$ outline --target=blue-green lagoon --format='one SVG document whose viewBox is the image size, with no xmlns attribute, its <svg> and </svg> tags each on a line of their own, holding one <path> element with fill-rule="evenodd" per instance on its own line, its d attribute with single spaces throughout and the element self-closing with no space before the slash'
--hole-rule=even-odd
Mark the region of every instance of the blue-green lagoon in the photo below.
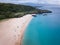
<svg viewBox="0 0 60 45">
<path fill-rule="evenodd" d="M 48 13 L 46 16 L 42 16 L 45 14 L 37 14 L 36 13 L 37 17 L 34 17 L 31 21 L 26 29 L 26 31 L 25 31 L 22 43 L 22 45 L 60 45 L 60 7 L 43 7 L 52 11 L 52 13 Z"/>
</svg>

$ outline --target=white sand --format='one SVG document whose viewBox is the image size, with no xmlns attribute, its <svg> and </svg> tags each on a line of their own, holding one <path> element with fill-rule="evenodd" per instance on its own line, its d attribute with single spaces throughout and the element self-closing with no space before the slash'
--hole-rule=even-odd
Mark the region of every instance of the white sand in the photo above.
<svg viewBox="0 0 60 45">
<path fill-rule="evenodd" d="M 32 17 L 32 16 L 28 14 L 29 15 L 24 16 L 20 18 L 14 18 L 1 21 L 0 22 L 0 45 L 20 45 L 21 43 L 24 31 L 30 21 L 31 21 Z"/>
</svg>

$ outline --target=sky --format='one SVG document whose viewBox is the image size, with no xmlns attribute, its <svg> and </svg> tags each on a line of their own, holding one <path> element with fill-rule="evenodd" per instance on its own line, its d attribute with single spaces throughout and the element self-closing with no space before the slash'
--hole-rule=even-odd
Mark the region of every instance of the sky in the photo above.
<svg viewBox="0 0 60 45">
<path fill-rule="evenodd" d="M 27 2 L 40 4 L 53 4 L 60 5 L 60 0 L 0 0 L 0 2 L 11 3 L 19 3 L 17 4 L 22 3 L 27 3 Z"/>
</svg>

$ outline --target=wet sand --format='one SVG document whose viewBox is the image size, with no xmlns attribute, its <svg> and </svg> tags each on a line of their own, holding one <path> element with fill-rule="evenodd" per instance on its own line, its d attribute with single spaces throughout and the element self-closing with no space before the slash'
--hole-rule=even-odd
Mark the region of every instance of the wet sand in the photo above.
<svg viewBox="0 0 60 45">
<path fill-rule="evenodd" d="M 1 21 L 0 22 L 0 45 L 21 45 L 23 37 L 24 32 L 27 26 L 33 17 L 31 17 L 33 16 L 29 14 L 20 18 L 14 18 Z"/>
</svg>

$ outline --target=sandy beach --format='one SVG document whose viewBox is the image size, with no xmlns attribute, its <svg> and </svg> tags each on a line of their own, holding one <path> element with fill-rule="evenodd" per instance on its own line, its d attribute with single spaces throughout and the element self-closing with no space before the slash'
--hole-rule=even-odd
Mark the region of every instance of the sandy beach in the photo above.
<svg viewBox="0 0 60 45">
<path fill-rule="evenodd" d="M 31 17 L 33 16 L 29 14 L 22 17 L 18 18 L 7 19 L 0 21 L 0 45 L 21 45 L 24 33 L 25 30 L 27 26 L 33 17 Z"/>
</svg>

